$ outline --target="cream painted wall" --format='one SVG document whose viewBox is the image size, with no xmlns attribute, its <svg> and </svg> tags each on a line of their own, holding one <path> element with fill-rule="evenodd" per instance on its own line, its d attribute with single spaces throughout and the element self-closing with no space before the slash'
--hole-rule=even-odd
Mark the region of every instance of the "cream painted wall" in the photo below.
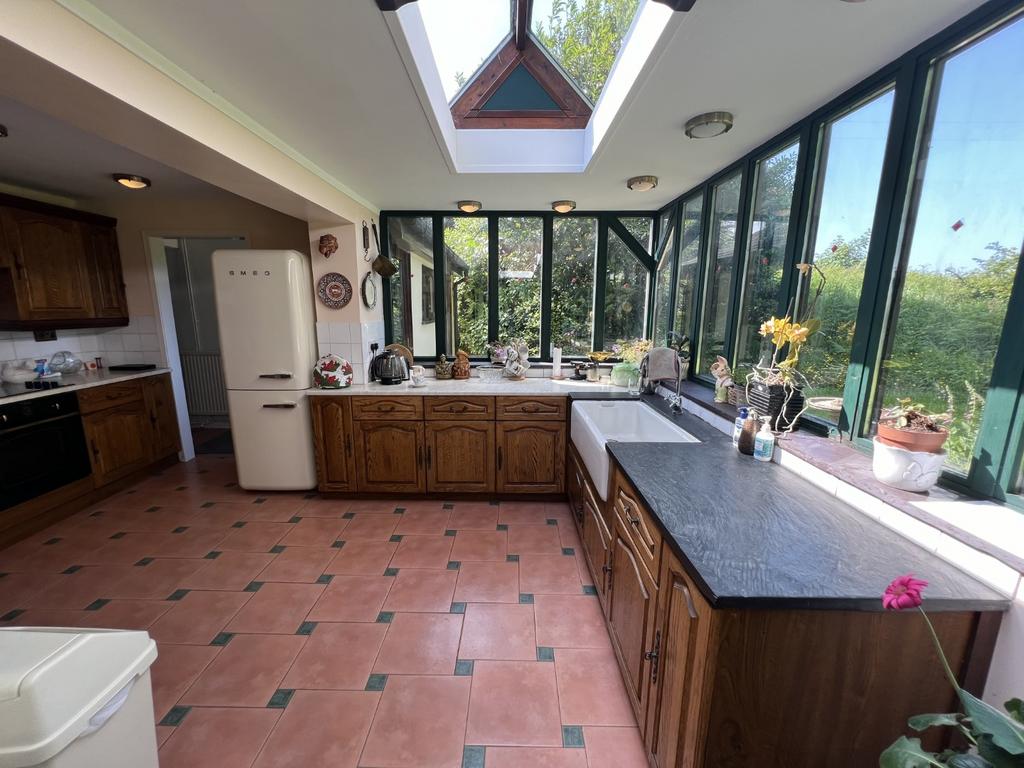
<svg viewBox="0 0 1024 768">
<path fill-rule="evenodd" d="M 317 321 L 322 322 L 369 323 L 383 320 L 383 312 L 381 278 L 375 275 L 377 290 L 377 303 L 374 309 L 368 309 L 363 305 L 360 294 L 360 284 L 372 261 L 378 253 L 371 234 L 369 250 L 369 262 L 364 259 L 362 244 L 361 223 L 365 221 L 368 227 L 377 220 L 368 210 L 363 209 L 361 218 L 354 224 L 342 223 L 332 226 L 310 228 L 308 232 L 308 246 L 313 268 L 314 292 L 320 277 L 329 272 L 337 272 L 349 279 L 353 289 L 353 300 L 342 309 L 331 309 L 316 301 Z M 338 250 L 328 258 L 320 254 L 318 247 L 320 237 L 325 234 L 333 234 L 338 240 Z"/>
<path fill-rule="evenodd" d="M 146 239 L 151 236 L 245 236 L 250 247 L 260 249 L 293 249 L 308 255 L 308 223 L 228 193 L 218 197 L 176 199 L 148 198 L 144 191 L 90 205 L 91 209 L 117 219 L 118 240 L 125 280 L 130 315 L 156 315 L 156 309 L 151 268 Z"/>
</svg>

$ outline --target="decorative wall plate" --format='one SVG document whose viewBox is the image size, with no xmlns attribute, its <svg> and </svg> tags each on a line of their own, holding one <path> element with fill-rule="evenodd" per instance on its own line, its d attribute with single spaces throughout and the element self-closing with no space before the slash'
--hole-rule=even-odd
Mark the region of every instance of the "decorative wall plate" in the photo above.
<svg viewBox="0 0 1024 768">
<path fill-rule="evenodd" d="M 372 309 L 376 306 L 377 300 L 377 291 L 376 284 L 373 277 L 374 273 L 371 270 L 366 273 L 361 282 L 361 295 L 363 303 L 367 309 Z"/>
<path fill-rule="evenodd" d="M 320 301 L 329 308 L 338 309 L 345 307 L 351 300 L 353 293 L 352 286 L 348 279 L 339 273 L 331 272 L 323 275 L 318 282 L 317 291 Z"/>
</svg>

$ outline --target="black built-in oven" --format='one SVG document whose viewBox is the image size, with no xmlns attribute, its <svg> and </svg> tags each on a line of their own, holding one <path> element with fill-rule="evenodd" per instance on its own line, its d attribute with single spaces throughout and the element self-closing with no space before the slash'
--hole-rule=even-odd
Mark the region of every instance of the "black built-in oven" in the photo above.
<svg viewBox="0 0 1024 768">
<path fill-rule="evenodd" d="M 34 398 L 4 405 L 0 400 L 0 510 L 6 509 L 88 476 L 91 470 L 77 399 L 74 392 Z"/>
</svg>

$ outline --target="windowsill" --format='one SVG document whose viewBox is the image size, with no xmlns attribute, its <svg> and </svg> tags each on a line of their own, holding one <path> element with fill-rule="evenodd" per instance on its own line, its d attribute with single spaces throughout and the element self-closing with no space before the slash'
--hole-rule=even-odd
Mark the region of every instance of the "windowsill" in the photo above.
<svg viewBox="0 0 1024 768">
<path fill-rule="evenodd" d="M 849 443 L 801 430 L 778 438 L 776 461 L 914 540 L 923 546 L 943 554 L 942 547 L 959 543 L 991 557 L 1018 573 L 1024 573 L 1024 514 L 999 503 L 971 498 L 942 487 L 921 494 L 902 491 L 882 484 L 873 475 L 871 457 Z M 689 401 L 723 420 L 718 426 L 731 425 L 737 414 L 736 408 L 726 403 L 714 403 L 713 389 L 691 382 L 684 382 L 681 394 Z M 905 526 L 897 520 L 894 510 L 911 517 L 926 526 Z M 946 545 L 942 537 L 955 540 Z"/>
</svg>

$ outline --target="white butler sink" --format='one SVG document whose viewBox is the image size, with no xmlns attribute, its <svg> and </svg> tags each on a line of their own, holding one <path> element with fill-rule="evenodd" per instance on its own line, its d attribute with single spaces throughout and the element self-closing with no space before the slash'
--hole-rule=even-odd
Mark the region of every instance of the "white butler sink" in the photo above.
<svg viewBox="0 0 1024 768">
<path fill-rule="evenodd" d="M 669 443 L 693 443 L 701 441 L 674 424 L 645 403 L 638 401 L 608 400 L 592 400 L 573 402 L 570 434 L 573 443 L 587 468 L 601 498 L 606 500 L 609 486 L 610 458 L 605 449 L 607 441 Z"/>
</svg>

